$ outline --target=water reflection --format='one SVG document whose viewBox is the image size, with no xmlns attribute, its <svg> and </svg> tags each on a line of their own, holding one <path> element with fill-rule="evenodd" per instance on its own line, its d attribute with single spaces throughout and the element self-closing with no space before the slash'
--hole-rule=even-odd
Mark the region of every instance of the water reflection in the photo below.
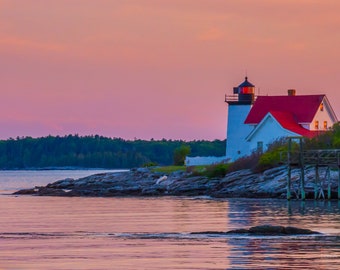
<svg viewBox="0 0 340 270">
<path fill-rule="evenodd" d="M 231 250 L 228 257 L 231 267 L 227 269 L 258 269 L 260 264 L 262 269 L 338 269 L 340 261 L 340 202 L 336 201 L 297 201 L 275 200 L 249 200 L 245 199 L 237 200 L 229 200 L 229 207 L 233 210 L 227 213 L 227 217 L 231 227 L 248 227 L 266 224 L 301 227 L 321 232 L 323 236 L 301 237 L 244 237 L 228 238 L 226 241 Z"/>
<path fill-rule="evenodd" d="M 231 255 L 228 257 L 232 266 L 230 269 L 259 269 L 257 268 L 260 264 L 262 269 L 327 269 L 332 270 L 338 269 L 338 266 L 340 258 L 340 248 L 338 242 L 339 241 L 338 237 L 325 237 L 321 238 L 317 237 L 315 238 L 279 238 L 252 238 L 228 239 L 227 243 L 231 248 Z"/>
<path fill-rule="evenodd" d="M 331 233 L 340 230 L 340 203 L 337 201 L 297 201 L 275 200 L 234 199 L 229 201 L 229 207 L 231 211 L 227 212 L 227 216 L 230 226 L 238 228 L 243 227 L 248 227 L 266 224 L 289 226 L 294 226 L 306 228 L 313 230 L 320 230 L 324 233 Z M 320 224 L 328 224 L 328 226 L 320 226 Z"/>
<path fill-rule="evenodd" d="M 180 198 L 72 198 L 17 196 L 0 196 L 0 239 L 3 245 L 0 246 L 0 269 L 32 269 L 36 270 L 55 269 L 169 269 L 308 269 L 337 269 L 340 262 L 340 215 L 338 202 L 329 202 L 270 200 L 231 199 L 215 200 Z M 190 238 L 190 232 L 214 231 L 225 231 L 243 227 L 248 227 L 267 224 L 308 228 L 325 234 L 319 237 L 221 237 L 203 235 Z M 149 237 L 150 233 L 160 235 L 162 237 Z M 130 235 L 130 237 L 119 237 L 115 235 Z"/>
</svg>

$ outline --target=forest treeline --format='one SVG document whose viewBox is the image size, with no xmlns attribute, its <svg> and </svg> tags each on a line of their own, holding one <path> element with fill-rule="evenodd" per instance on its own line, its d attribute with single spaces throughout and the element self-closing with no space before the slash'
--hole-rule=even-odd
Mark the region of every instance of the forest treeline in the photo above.
<svg viewBox="0 0 340 270">
<path fill-rule="evenodd" d="M 195 141 L 169 140 L 164 139 L 160 140 L 126 140 L 119 138 L 110 138 L 97 135 L 89 136 L 68 135 L 66 136 L 50 136 L 38 138 L 26 137 L 11 138 L 7 140 L 0 140 L 0 169 L 19 169 L 57 167 L 105 168 L 129 168 L 143 166 L 144 164 L 153 163 L 161 165 L 170 165 L 174 163 L 174 152 L 181 147 L 185 146 L 190 148 L 190 156 L 221 156 L 225 155 L 225 140 L 217 140 L 211 141 L 199 140 Z"/>
</svg>

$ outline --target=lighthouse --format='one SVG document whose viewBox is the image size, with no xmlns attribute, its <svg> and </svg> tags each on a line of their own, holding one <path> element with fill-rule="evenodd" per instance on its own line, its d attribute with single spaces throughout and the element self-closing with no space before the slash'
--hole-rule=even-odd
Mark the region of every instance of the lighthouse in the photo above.
<svg viewBox="0 0 340 270">
<path fill-rule="evenodd" d="M 245 77 L 245 81 L 238 86 L 233 88 L 233 95 L 226 95 L 225 102 L 228 103 L 227 135 L 226 152 L 226 158 L 233 161 L 249 154 L 250 148 L 249 144 L 246 140 L 246 138 L 253 128 L 251 125 L 245 125 L 244 123 L 251 109 L 254 102 L 255 96 L 255 86 L 249 82 L 247 77 Z"/>
</svg>

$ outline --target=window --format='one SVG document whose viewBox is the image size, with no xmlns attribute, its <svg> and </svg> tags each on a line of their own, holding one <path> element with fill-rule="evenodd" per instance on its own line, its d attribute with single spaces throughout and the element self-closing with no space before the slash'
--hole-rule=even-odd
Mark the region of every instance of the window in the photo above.
<svg viewBox="0 0 340 270">
<path fill-rule="evenodd" d="M 324 109 L 324 104 L 322 102 L 320 105 L 320 111 L 323 111 Z"/>
<path fill-rule="evenodd" d="M 262 141 L 258 141 L 257 144 L 257 152 L 262 153 L 263 151 L 263 142 Z"/>
<path fill-rule="evenodd" d="M 319 128 L 319 121 L 316 120 L 315 123 L 315 130 L 318 130 Z"/>
<path fill-rule="evenodd" d="M 327 121 L 324 121 L 323 124 L 325 131 L 328 127 Z"/>
</svg>

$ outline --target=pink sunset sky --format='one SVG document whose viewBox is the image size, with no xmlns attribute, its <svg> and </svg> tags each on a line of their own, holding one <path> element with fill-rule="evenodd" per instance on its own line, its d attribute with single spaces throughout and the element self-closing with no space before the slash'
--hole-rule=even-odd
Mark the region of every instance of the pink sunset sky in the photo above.
<svg viewBox="0 0 340 270">
<path fill-rule="evenodd" d="M 84 135 L 97 134 L 110 137 L 149 139 L 225 139 L 227 110 L 223 95 L 232 93 L 232 88 L 242 82 L 246 73 L 261 95 L 285 95 L 288 88 L 295 88 L 298 94 L 326 94 L 336 114 L 340 117 L 340 63 L 340 0 L 334 0 L 111 0 L 0 0 L 0 126 L 0 138 L 75 134 Z"/>
</svg>

